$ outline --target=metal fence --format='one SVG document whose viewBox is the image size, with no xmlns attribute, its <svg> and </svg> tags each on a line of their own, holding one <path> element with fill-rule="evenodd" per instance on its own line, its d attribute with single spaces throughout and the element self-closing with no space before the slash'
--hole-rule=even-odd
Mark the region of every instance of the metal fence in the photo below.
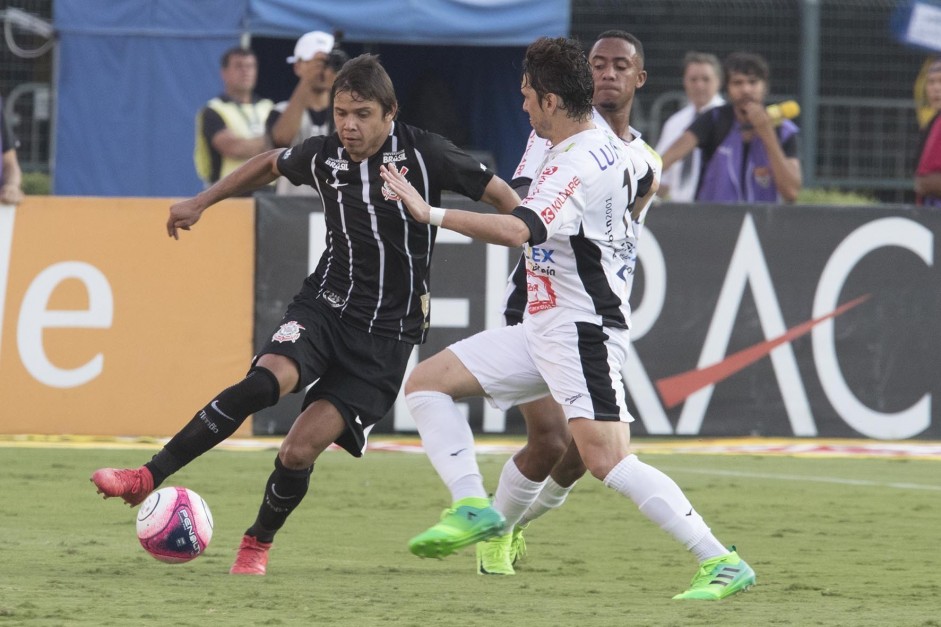
<svg viewBox="0 0 941 627">
<path fill-rule="evenodd" d="M 10 0 L 0 13 L 0 94 L 3 98 L 4 117 L 21 143 L 17 153 L 23 171 L 49 172 L 51 157 L 52 117 L 51 94 L 54 40 L 45 27 L 51 28 L 52 14 L 52 0 Z"/>
<path fill-rule="evenodd" d="M 682 104 L 680 65 L 685 52 L 692 49 L 713 52 L 721 58 L 735 50 L 750 50 L 764 55 L 772 67 L 771 91 L 800 99 L 805 114 L 801 118 L 805 181 L 812 186 L 860 191 L 890 202 L 912 201 L 911 180 L 916 158 L 917 134 L 913 101 L 913 84 L 925 55 L 895 42 L 888 27 L 893 12 L 908 0 L 630 0 L 572 0 L 572 34 L 588 44 L 603 30 L 617 28 L 631 31 L 644 42 L 649 81 L 638 94 L 632 121 L 654 143 L 663 120 Z M 49 171 L 52 122 L 51 116 L 53 53 L 43 50 L 49 40 L 28 27 L 3 20 L 4 41 L 0 47 L 0 94 L 5 97 L 5 113 L 22 143 L 19 154 L 24 170 Z M 51 22 L 52 0 L 9 0 L 10 7 L 0 10 L 7 17 L 12 7 Z"/>
<path fill-rule="evenodd" d="M 637 96 L 633 121 L 649 139 L 656 140 L 662 120 L 682 103 L 681 61 L 688 50 L 710 51 L 721 58 L 736 50 L 748 50 L 764 55 L 772 68 L 771 91 L 800 99 L 805 114 L 801 119 L 805 179 L 810 185 L 866 192 L 888 202 L 912 201 L 911 182 L 916 160 L 917 134 L 913 100 L 913 84 L 926 55 L 898 44 L 890 34 L 890 18 L 896 9 L 907 4 L 907 0 L 631 0 L 574 0 L 572 7 L 572 33 L 585 43 L 592 42 L 601 31 L 615 28 L 627 30 L 638 36 L 645 46 L 648 81 Z M 811 98 L 806 98 L 808 86 L 812 88 Z"/>
</svg>

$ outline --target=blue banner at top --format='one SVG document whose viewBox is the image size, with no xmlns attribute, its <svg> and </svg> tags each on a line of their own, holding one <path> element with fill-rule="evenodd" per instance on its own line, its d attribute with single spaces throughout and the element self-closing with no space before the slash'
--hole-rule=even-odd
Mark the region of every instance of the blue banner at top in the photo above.
<svg viewBox="0 0 941 627">
<path fill-rule="evenodd" d="M 566 36 L 570 27 L 570 0 L 354 0 L 346 2 L 331 0 L 249 0 L 248 30 L 257 35 L 280 37 L 296 37 L 310 30 L 342 30 L 347 41 L 440 45 L 524 46 L 541 36 Z"/>
</svg>

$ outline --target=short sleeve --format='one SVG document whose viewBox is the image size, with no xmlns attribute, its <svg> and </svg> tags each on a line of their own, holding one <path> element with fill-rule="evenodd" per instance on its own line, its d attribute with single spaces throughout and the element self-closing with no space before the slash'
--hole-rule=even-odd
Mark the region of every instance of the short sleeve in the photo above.
<svg viewBox="0 0 941 627">
<path fill-rule="evenodd" d="M 216 133 L 226 128 L 226 124 L 220 115 L 213 109 L 207 107 L 202 110 L 202 127 L 203 135 L 209 145 L 212 146 L 212 139 Z"/>
<path fill-rule="evenodd" d="M 799 132 L 794 132 L 785 140 L 781 143 L 783 152 L 787 158 L 799 158 Z"/>
<path fill-rule="evenodd" d="M 324 143 L 326 137 L 316 136 L 307 139 L 303 143 L 284 150 L 278 158 L 277 165 L 279 172 L 295 185 L 316 185 L 314 174 L 314 160 Z"/>
<path fill-rule="evenodd" d="M 697 146 L 708 152 L 712 152 L 709 145 L 713 140 L 716 125 L 714 120 L 715 110 L 709 110 L 697 116 L 687 130 L 693 133 L 697 139 Z"/>
<path fill-rule="evenodd" d="M 436 183 L 439 188 L 453 191 L 476 201 L 483 196 L 484 191 L 494 174 L 489 168 L 442 136 L 428 132 L 420 134 L 417 146 L 424 155 L 426 163 L 435 176 Z"/>
</svg>

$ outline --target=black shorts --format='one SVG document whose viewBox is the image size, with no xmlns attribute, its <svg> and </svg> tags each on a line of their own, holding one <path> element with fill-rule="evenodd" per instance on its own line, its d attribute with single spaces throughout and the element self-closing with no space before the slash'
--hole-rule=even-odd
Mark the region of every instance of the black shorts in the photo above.
<svg viewBox="0 0 941 627">
<path fill-rule="evenodd" d="M 256 357 L 266 354 L 282 355 L 293 360 L 299 368 L 300 378 L 296 391 L 314 382 L 305 396 L 303 408 L 320 399 L 328 400 L 339 410 L 347 425 L 346 430 L 335 442 L 356 457 L 362 456 L 368 432 L 392 407 L 399 392 L 413 345 L 408 343 L 375 335 L 347 324 L 325 303 L 312 299 L 295 299 L 288 307 L 281 324 Z"/>
</svg>

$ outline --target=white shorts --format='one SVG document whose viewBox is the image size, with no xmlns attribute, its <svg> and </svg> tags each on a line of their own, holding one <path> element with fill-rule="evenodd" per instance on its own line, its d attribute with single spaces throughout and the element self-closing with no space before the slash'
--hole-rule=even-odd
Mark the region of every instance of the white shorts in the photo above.
<svg viewBox="0 0 941 627">
<path fill-rule="evenodd" d="M 628 351 L 629 331 L 604 327 L 584 322 L 566 322 L 549 330 L 537 329 L 527 317 L 522 324 L 487 330 L 448 347 L 475 377 L 488 396 L 492 405 L 502 410 L 551 394 L 562 407 L 567 419 L 584 418 L 607 421 L 633 422 L 633 418 L 627 410 L 624 385 L 621 372 Z"/>
</svg>

